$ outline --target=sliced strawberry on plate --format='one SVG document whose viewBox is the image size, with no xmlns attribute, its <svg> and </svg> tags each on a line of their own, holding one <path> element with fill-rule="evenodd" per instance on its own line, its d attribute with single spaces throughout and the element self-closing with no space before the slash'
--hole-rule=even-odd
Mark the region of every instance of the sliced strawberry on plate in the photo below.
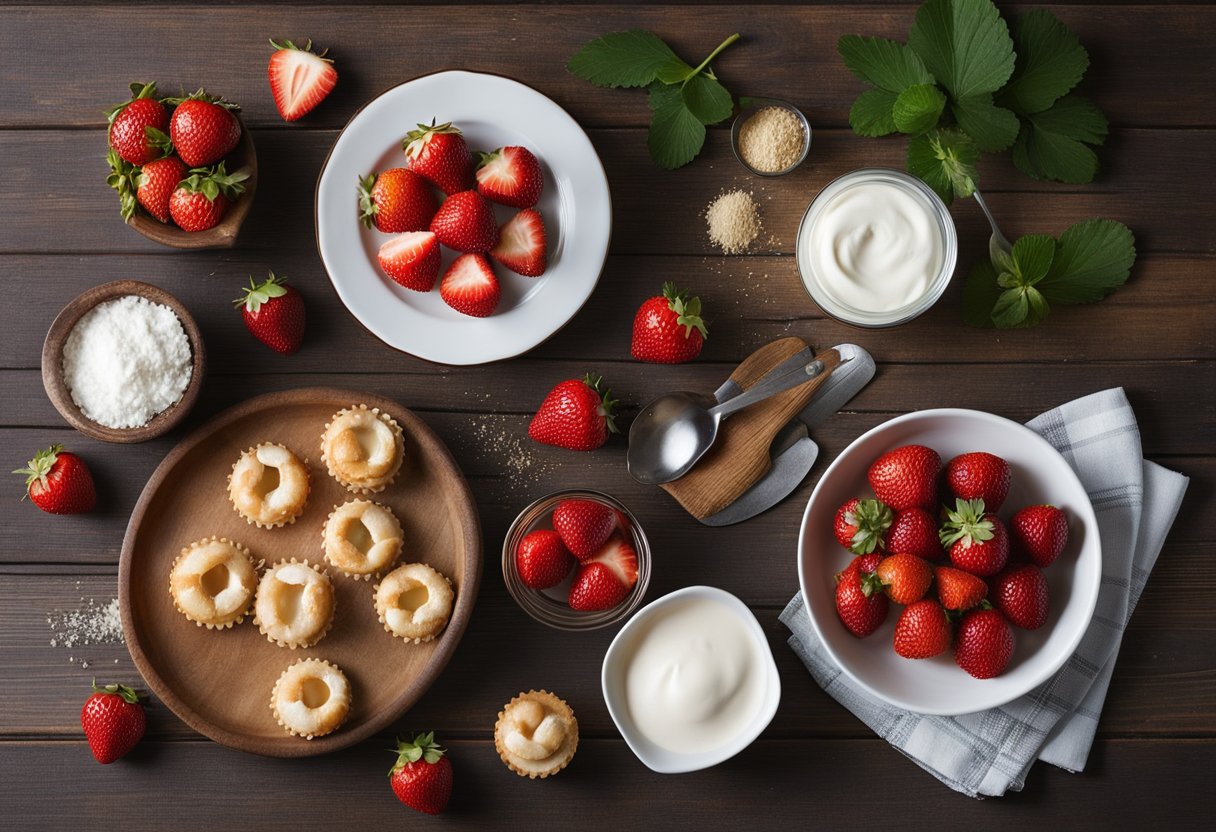
<svg viewBox="0 0 1216 832">
<path fill-rule="evenodd" d="M 500 285 L 485 254 L 467 253 L 456 258 L 447 269 L 440 284 L 440 294 L 445 303 L 459 312 L 474 317 L 487 317 L 495 311 L 501 295 Z"/>
<path fill-rule="evenodd" d="M 535 209 L 526 208 L 515 215 L 500 228 L 498 242 L 489 253 L 494 260 L 515 273 L 530 277 L 542 276 L 547 267 L 547 239 L 542 217 Z"/>
<path fill-rule="evenodd" d="M 436 124 L 430 125 L 418 124 L 417 129 L 409 132 L 403 142 L 403 149 L 407 159 L 407 166 L 429 180 L 449 195 L 475 187 L 472 155 L 460 130 L 450 123 Z"/>
<path fill-rule="evenodd" d="M 302 47 L 296 46 L 290 39 L 280 43 L 271 39 L 270 43 L 276 50 L 271 56 L 268 67 L 268 78 L 275 104 L 285 121 L 295 121 L 314 109 L 334 88 L 338 76 L 331 59 L 324 57 L 327 49 L 315 54 L 311 51 L 312 43 L 309 39 Z"/>
<path fill-rule="evenodd" d="M 489 252 L 499 241 L 499 230 L 492 206 L 476 191 L 468 190 L 451 195 L 442 204 L 430 223 L 430 230 L 434 232 L 443 245 L 460 252 Z"/>
<path fill-rule="evenodd" d="M 378 259 L 381 267 L 388 276 L 404 287 L 415 291 L 428 292 L 433 288 L 438 277 L 441 262 L 439 242 L 431 231 L 418 231 L 399 234 L 386 242 L 379 248 Z"/>
<path fill-rule="evenodd" d="M 500 204 L 521 208 L 528 208 L 535 205 L 543 191 L 543 175 L 538 161 L 532 152 L 522 146 L 506 146 L 487 154 L 480 154 L 476 175 L 478 191 L 487 199 Z"/>
<path fill-rule="evenodd" d="M 421 176 L 404 168 L 394 168 L 378 173 L 373 173 L 359 179 L 358 189 L 359 193 L 360 219 L 366 227 L 389 233 L 426 231 L 440 206 L 431 184 Z"/>
</svg>

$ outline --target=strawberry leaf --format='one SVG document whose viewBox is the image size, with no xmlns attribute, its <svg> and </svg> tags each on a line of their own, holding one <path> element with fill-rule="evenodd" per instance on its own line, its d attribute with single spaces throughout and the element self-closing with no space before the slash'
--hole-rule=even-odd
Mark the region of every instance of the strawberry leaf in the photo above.
<svg viewBox="0 0 1216 832">
<path fill-rule="evenodd" d="M 649 101 L 652 112 L 652 118 L 647 141 L 651 157 L 659 167 L 669 170 L 678 168 L 691 161 L 701 151 L 706 133 L 704 123 L 688 109 L 684 102 L 680 87 L 655 83 L 649 89 Z"/>
<path fill-rule="evenodd" d="M 936 126 L 946 104 L 946 98 L 933 84 L 917 84 L 908 87 L 898 94 L 892 109 L 892 119 L 897 129 L 902 133 L 915 135 L 926 132 Z"/>
<path fill-rule="evenodd" d="M 634 29 L 628 31 L 609 33 L 586 43 L 568 62 L 567 69 L 575 75 L 601 87 L 644 87 L 659 79 L 668 84 L 686 79 L 692 69 L 679 58 L 663 40 L 651 32 L 641 29 Z"/>
<path fill-rule="evenodd" d="M 1073 89 L 1083 76 L 1089 65 L 1089 56 L 1075 34 L 1065 26 L 1049 11 L 1037 9 L 1014 17 L 1010 28 L 1016 51 L 1016 61 L 1014 73 L 1000 94 L 1001 104 L 1023 115 L 1044 111 Z"/>
<path fill-rule="evenodd" d="M 888 39 L 846 35 L 837 40 L 837 50 L 848 69 L 859 78 L 879 89 L 898 94 L 912 85 L 930 85 L 936 82 L 918 55 L 910 47 Z"/>
<path fill-rule="evenodd" d="M 850 124 L 855 133 L 862 136 L 879 137 L 899 131 L 892 113 L 898 94 L 882 89 L 871 89 L 862 93 L 856 100 L 850 110 L 849 117 Z"/>
<path fill-rule="evenodd" d="M 682 86 L 681 95 L 685 107 L 703 124 L 707 125 L 719 123 L 729 117 L 733 110 L 733 101 L 731 95 L 721 83 L 705 74 L 701 73 L 690 77 Z"/>
</svg>

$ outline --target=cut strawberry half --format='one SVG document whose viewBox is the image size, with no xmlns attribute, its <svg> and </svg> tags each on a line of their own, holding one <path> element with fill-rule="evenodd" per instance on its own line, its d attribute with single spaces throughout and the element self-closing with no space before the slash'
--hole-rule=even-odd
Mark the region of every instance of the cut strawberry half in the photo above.
<svg viewBox="0 0 1216 832">
<path fill-rule="evenodd" d="M 520 208 L 529 208 L 536 204 L 543 189 L 543 177 L 537 158 L 526 148 L 518 146 L 507 146 L 488 154 L 481 154 L 476 176 L 479 192 L 487 199 L 500 204 Z"/>
<path fill-rule="evenodd" d="M 440 285 L 441 298 L 452 308 L 466 315 L 477 317 L 487 317 L 495 311 L 500 297 L 500 286 L 490 263 L 484 255 L 476 253 L 466 253 L 456 258 L 446 271 Z"/>
<path fill-rule="evenodd" d="M 585 562 L 592 563 L 601 563 L 609 567 L 620 582 L 628 589 L 632 589 L 638 579 L 638 563 L 636 551 L 630 542 L 623 536 L 615 533 L 603 546 L 596 555 Z"/>
<path fill-rule="evenodd" d="M 276 105 L 282 117 L 288 121 L 297 120 L 315 108 L 333 89 L 337 80 L 337 73 L 331 60 L 324 57 L 325 50 L 318 54 L 311 52 L 311 39 L 302 47 L 298 47 L 289 39 L 281 43 L 271 40 L 271 44 L 276 50 L 269 60 L 268 76 L 271 89 Z"/>
<path fill-rule="evenodd" d="M 427 231 L 401 233 L 386 242 L 379 248 L 378 259 L 381 267 L 389 277 L 407 289 L 423 292 L 428 292 L 433 288 L 438 277 L 440 266 L 440 247 L 434 233 Z"/>
<path fill-rule="evenodd" d="M 519 212 L 500 228 L 498 244 L 490 251 L 490 256 L 497 262 L 514 272 L 525 276 L 534 277 L 542 275 L 547 268 L 547 241 L 542 217 L 535 209 L 527 208 Z"/>
</svg>

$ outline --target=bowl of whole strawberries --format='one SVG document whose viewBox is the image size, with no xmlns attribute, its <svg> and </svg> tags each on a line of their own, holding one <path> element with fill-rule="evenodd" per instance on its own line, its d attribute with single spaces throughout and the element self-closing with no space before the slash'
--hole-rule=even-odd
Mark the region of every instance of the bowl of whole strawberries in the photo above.
<svg viewBox="0 0 1216 832">
<path fill-rule="evenodd" d="M 231 248 L 252 204 L 257 180 L 257 160 L 252 138 L 237 113 L 238 106 L 202 90 L 179 97 L 159 97 L 155 83 L 131 85 L 131 99 L 109 109 L 107 161 L 110 169 L 106 182 L 119 194 L 121 217 L 146 238 L 176 249 Z"/>
<path fill-rule="evenodd" d="M 799 537 L 799 579 L 810 619 L 827 651 L 846 674 L 875 696 L 901 708 L 927 714 L 958 715 L 1000 706 L 1026 693 L 1050 678 L 1075 651 L 1093 616 L 1101 577 L 1101 547 L 1094 511 L 1085 490 L 1067 461 L 1044 438 L 1022 425 L 986 412 L 939 408 L 907 414 L 879 425 L 854 441 L 825 472 L 808 502 Z"/>
</svg>

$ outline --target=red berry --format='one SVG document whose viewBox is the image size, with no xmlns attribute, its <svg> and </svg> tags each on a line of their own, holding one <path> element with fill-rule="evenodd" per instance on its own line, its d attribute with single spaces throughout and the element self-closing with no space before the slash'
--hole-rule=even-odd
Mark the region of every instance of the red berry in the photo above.
<svg viewBox="0 0 1216 832">
<path fill-rule="evenodd" d="M 597 501 L 585 499 L 567 499 L 558 504 L 552 514 L 553 527 L 571 553 L 582 561 L 595 555 L 617 528 L 617 517 L 613 509 Z"/>
<path fill-rule="evenodd" d="M 1010 530 L 1014 540 L 1031 561 L 1042 568 L 1052 564 L 1065 548 L 1068 538 L 1068 523 L 1064 511 L 1048 504 L 1025 507 L 1015 514 L 1010 523 Z"/>
<path fill-rule="evenodd" d="M 404 804 L 419 811 L 433 815 L 439 814 L 446 808 L 451 796 L 453 784 L 452 767 L 444 749 L 434 742 L 433 732 L 418 734 L 412 742 L 398 740 L 397 760 L 390 772 L 390 784 L 398 799 Z"/>
<path fill-rule="evenodd" d="M 984 599 L 988 591 L 988 585 L 980 577 L 956 568 L 945 566 L 939 566 L 934 569 L 937 596 L 946 609 L 955 611 L 968 609 L 977 605 Z"/>
<path fill-rule="evenodd" d="M 337 83 L 337 74 L 332 60 L 325 57 L 326 50 L 313 54 L 311 39 L 302 47 L 297 47 L 290 39 L 281 43 L 271 40 L 270 44 L 276 48 L 268 63 L 268 80 L 276 106 L 285 121 L 295 121 L 308 113 L 327 97 Z"/>
<path fill-rule="evenodd" d="M 108 113 L 110 123 L 108 133 L 109 142 L 120 158 L 133 165 L 142 165 L 164 154 L 168 144 L 169 114 L 165 106 L 155 98 L 156 92 L 156 83 L 143 84 L 135 83 L 130 85 L 133 98 L 112 108 Z"/>
<path fill-rule="evenodd" d="M 869 636 L 885 621 L 889 608 L 889 599 L 882 589 L 882 583 L 873 572 L 882 558 L 876 552 L 856 557 L 846 569 L 836 576 L 835 603 L 838 616 L 850 633 L 859 638 Z"/>
<path fill-rule="evenodd" d="M 491 251 L 499 241 L 499 230 L 492 206 L 476 191 L 469 190 L 452 194 L 441 205 L 430 222 L 429 230 L 433 231 L 442 244 L 457 251 L 484 253 Z"/>
<path fill-rule="evenodd" d="M 988 607 L 967 611 L 958 624 L 955 636 L 955 662 L 976 679 L 994 678 L 1005 670 L 1013 653 L 1014 637 L 1009 624 L 997 610 Z"/>
<path fill-rule="evenodd" d="M 368 229 L 374 225 L 377 230 L 388 233 L 413 232 L 427 231 L 440 205 L 430 182 L 414 172 L 403 168 L 394 168 L 378 173 L 373 173 L 359 179 L 358 189 L 361 221 Z"/>
<path fill-rule="evenodd" d="M 171 222 L 170 200 L 177 186 L 187 174 L 187 167 L 177 157 L 167 157 L 148 162 L 140 170 L 136 178 L 137 184 L 136 197 L 139 204 L 151 215 L 161 222 L 166 223 Z"/>
<path fill-rule="evenodd" d="M 1010 467 L 1004 459 L 986 452 L 969 452 L 955 457 L 948 463 L 946 471 L 947 484 L 958 498 L 966 500 L 983 500 L 989 511 L 998 511 L 1007 497 L 1011 483 Z"/>
<path fill-rule="evenodd" d="M 434 234 L 429 231 L 418 231 L 399 234 L 385 242 L 378 251 L 378 262 L 386 274 L 401 286 L 415 291 L 430 292 L 438 279 L 441 262 L 440 246 Z"/>
<path fill-rule="evenodd" d="M 543 219 L 537 210 L 529 208 L 520 211 L 500 228 L 498 243 L 490 250 L 490 255 L 494 260 L 515 273 L 529 277 L 536 277 L 544 274 L 547 267 L 547 242 Z"/>
<path fill-rule="evenodd" d="M 426 178 L 449 195 L 475 187 L 472 156 L 459 129 L 449 123 L 438 125 L 419 124 L 416 130 L 410 131 L 403 142 L 408 167 Z"/>
<path fill-rule="evenodd" d="M 626 599 L 638 580 L 638 564 L 636 551 L 630 542 L 621 535 L 615 533 L 604 546 L 592 557 L 584 561 L 579 567 L 570 590 L 568 601 L 570 608 L 579 611 L 601 611 L 617 606 Z"/>
<path fill-rule="evenodd" d="M 501 296 L 501 287 L 486 256 L 478 253 L 465 253 L 456 258 L 449 266 L 440 283 L 440 296 L 446 304 L 457 311 L 473 317 L 487 317 L 495 312 Z"/>
<path fill-rule="evenodd" d="M 76 514 L 91 511 L 97 502 L 93 478 L 87 464 L 77 455 L 64 451 L 62 445 L 57 444 L 37 452 L 24 469 L 17 469 L 12 473 L 24 475 L 28 495 L 33 503 L 44 512 L 55 514 Z"/>
<path fill-rule="evenodd" d="M 92 695 L 86 700 L 81 711 L 81 723 L 91 751 L 98 762 L 104 764 L 112 763 L 132 750 L 143 737 L 146 726 L 146 716 L 138 693 L 130 687 L 114 684 L 98 687 L 94 681 Z"/>
<path fill-rule="evenodd" d="M 673 282 L 663 284 L 662 294 L 646 300 L 635 315 L 630 352 L 635 359 L 652 363 L 675 364 L 690 361 L 700 353 L 707 330 L 701 315 L 701 303 L 699 297 L 691 297 L 688 292 L 676 288 Z"/>
<path fill-rule="evenodd" d="M 939 560 L 944 556 L 944 552 L 939 536 L 938 522 L 932 514 L 923 508 L 915 507 L 897 512 L 886 534 L 886 549 L 894 553 L 908 553 L 930 560 Z"/>
<path fill-rule="evenodd" d="M 941 654 L 949 647 L 951 635 L 949 621 L 943 607 L 936 599 L 926 598 L 917 601 L 905 607 L 896 623 L 894 638 L 894 651 L 903 658 L 915 659 L 929 658 Z"/>
<path fill-rule="evenodd" d="M 883 583 L 888 595 L 894 603 L 908 605 L 922 598 L 928 590 L 933 578 L 933 570 L 927 561 L 914 555 L 903 553 L 897 553 L 884 558 L 876 570 L 876 574 Z"/>
<path fill-rule="evenodd" d="M 893 516 L 889 508 L 878 500 L 852 498 L 838 509 L 834 519 L 834 533 L 838 542 L 844 547 L 857 554 L 864 554 L 885 548 L 885 537 Z"/>
<path fill-rule="evenodd" d="M 592 450 L 600 447 L 606 442 L 608 434 L 617 432 L 613 419 L 613 412 L 616 402 L 607 388 L 601 390 L 602 380 L 598 375 L 589 374 L 582 379 L 568 379 L 557 384 L 548 394 L 530 423 L 528 431 L 531 438 L 539 443 L 575 450 Z"/>
<path fill-rule="evenodd" d="M 936 507 L 936 480 L 941 467 L 940 456 L 930 448 L 919 445 L 909 445 L 893 449 L 879 457 L 868 469 L 868 479 L 878 499 L 896 511 L 917 507 L 932 510 Z"/>
<path fill-rule="evenodd" d="M 306 313 L 303 298 L 295 289 L 271 271 L 267 280 L 259 284 L 250 276 L 250 285 L 234 303 L 242 309 L 242 318 L 247 328 L 257 339 L 277 352 L 287 355 L 293 354 L 301 346 L 305 330 Z"/>
<path fill-rule="evenodd" d="M 240 123 L 231 111 L 235 106 L 201 89 L 184 99 L 175 99 L 176 106 L 171 117 L 169 127 L 172 144 L 178 155 L 188 167 L 195 168 L 212 165 L 220 161 L 237 146 L 241 135 Z"/>
<path fill-rule="evenodd" d="M 530 208 L 536 204 L 543 189 L 543 177 L 539 163 L 534 155 L 522 146 L 507 146 L 487 154 L 480 154 L 479 166 L 476 171 L 477 186 L 480 193 L 489 200 L 504 205 L 520 208 Z"/>
<path fill-rule="evenodd" d="M 949 556 L 954 565 L 963 570 L 982 577 L 994 575 L 1006 566 L 1009 554 L 1009 539 L 1003 523 L 993 514 L 985 512 L 985 505 L 982 500 L 968 501 L 958 499 L 954 510 L 947 510 L 947 520 L 940 533 L 942 544 L 949 547 Z"/>
<path fill-rule="evenodd" d="M 992 580 L 992 601 L 1003 614 L 1016 626 L 1029 630 L 1039 629 L 1046 622 L 1049 611 L 1049 592 L 1047 580 L 1038 567 L 1030 563 L 1001 572 Z"/>
<path fill-rule="evenodd" d="M 550 588 L 562 582 L 570 573 L 577 562 L 562 542 L 561 536 L 555 531 L 540 528 L 529 533 L 519 543 L 516 553 L 516 569 L 525 586 L 538 590 Z"/>
</svg>

